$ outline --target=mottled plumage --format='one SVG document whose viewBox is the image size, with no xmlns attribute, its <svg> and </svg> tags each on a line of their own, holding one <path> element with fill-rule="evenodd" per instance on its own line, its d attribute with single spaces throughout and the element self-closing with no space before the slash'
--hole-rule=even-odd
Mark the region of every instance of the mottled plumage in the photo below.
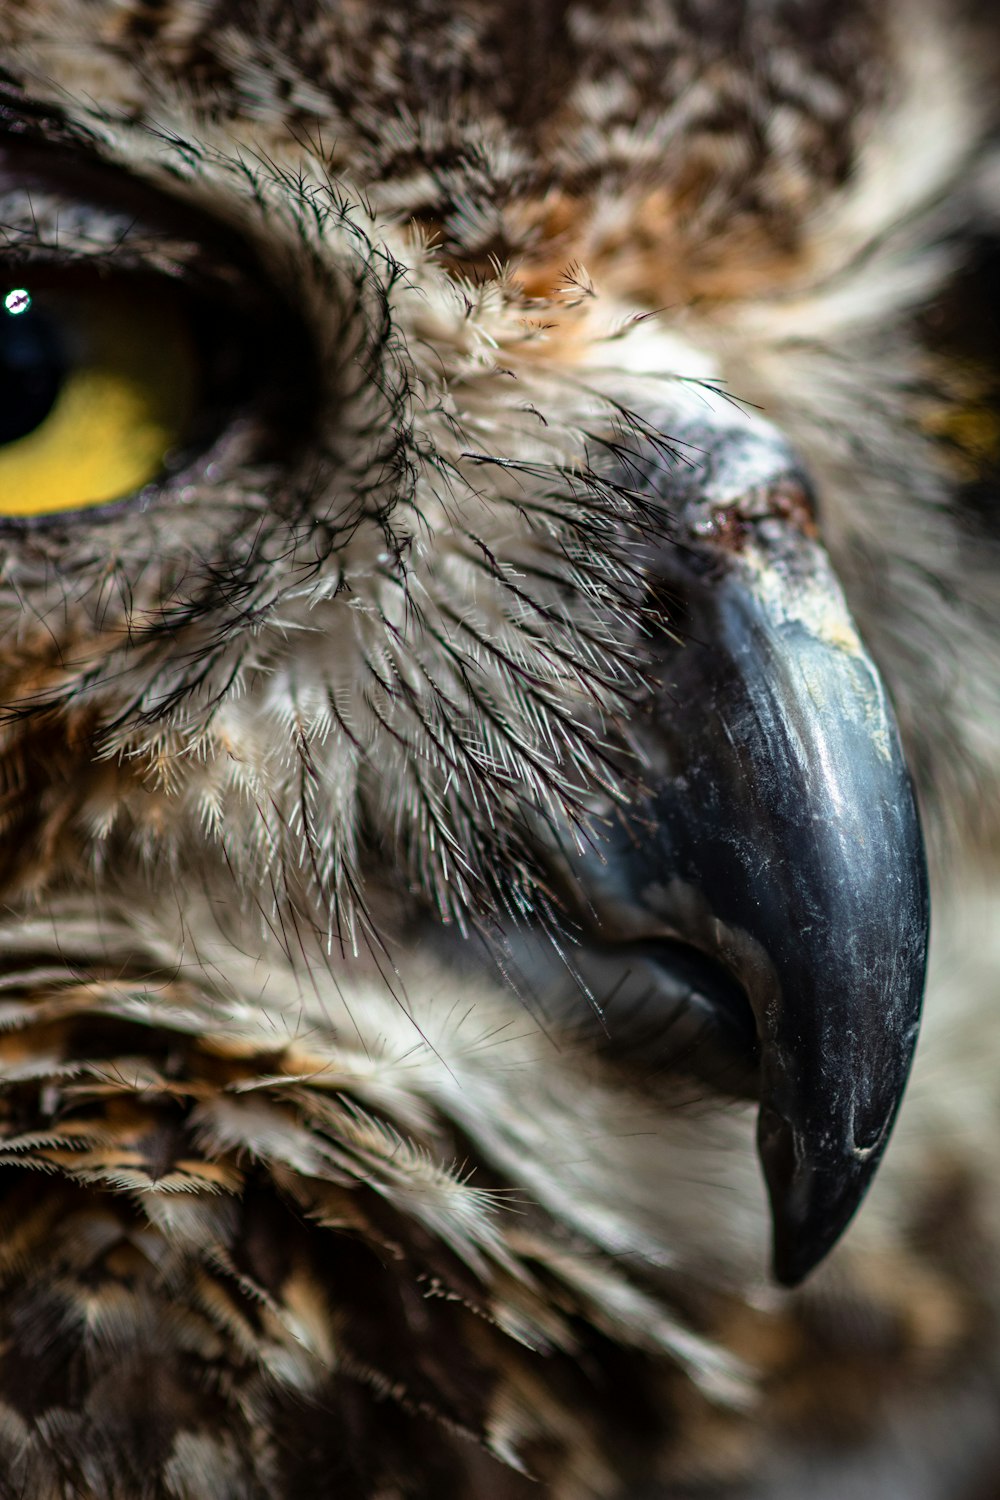
<svg viewBox="0 0 1000 1500">
<path fill-rule="evenodd" d="M 8 0 L 0 20 L 0 255 L 5 289 L 66 268 L 110 297 L 128 276 L 192 299 L 212 348 L 237 347 L 190 455 L 121 508 L 0 525 L 0 1496 L 76 1500 L 404 1500 L 709 1500 L 988 1500 L 997 1462 L 1000 1089 L 996 845 L 1000 807 L 996 316 L 1000 165 L 995 153 L 997 25 L 988 7 L 945 3 L 439 0 Z M 663 651 L 686 625 L 664 558 L 676 541 L 671 498 L 710 491 L 713 436 L 758 409 L 797 457 L 768 502 L 827 547 L 856 623 L 893 697 L 928 841 L 935 923 L 924 1037 L 892 1147 L 863 1213 L 833 1257 L 793 1294 L 769 1280 L 767 1212 L 743 1087 L 671 1051 L 670 1026 L 584 971 L 587 942 L 616 940 L 586 882 L 643 796 L 671 710 Z"/>
</svg>

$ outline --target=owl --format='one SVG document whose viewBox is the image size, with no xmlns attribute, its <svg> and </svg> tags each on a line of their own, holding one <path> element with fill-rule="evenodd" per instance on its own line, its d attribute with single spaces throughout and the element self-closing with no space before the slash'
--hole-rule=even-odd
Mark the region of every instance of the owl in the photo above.
<svg viewBox="0 0 1000 1500">
<path fill-rule="evenodd" d="M 978 0 L 6 0 L 0 33 L 0 1498 L 39 1500 L 992 1500 L 1000 1461 L 1000 923 L 998 919 L 1000 338 L 1000 19 Z"/>
</svg>

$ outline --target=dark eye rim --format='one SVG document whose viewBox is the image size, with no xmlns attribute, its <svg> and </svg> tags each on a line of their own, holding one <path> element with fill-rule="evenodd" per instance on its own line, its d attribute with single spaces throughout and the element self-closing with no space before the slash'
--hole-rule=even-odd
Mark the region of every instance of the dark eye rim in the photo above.
<svg viewBox="0 0 1000 1500">
<path fill-rule="evenodd" d="M 178 458 L 140 488 L 108 502 L 34 515 L 0 515 L 0 535 L 47 532 L 114 521 L 130 510 L 146 509 L 161 497 L 167 502 L 198 464 L 204 464 L 238 421 L 253 429 L 252 460 L 266 461 L 279 437 L 283 454 L 302 445 L 313 424 L 320 383 L 318 354 L 298 309 L 255 252 L 249 239 L 210 218 L 204 211 L 101 162 L 75 162 L 64 146 L 49 147 L 12 138 L 0 121 L 0 185 L 40 187 L 63 196 L 75 206 L 128 211 L 142 228 L 143 238 L 183 244 L 186 257 L 174 268 L 155 267 L 119 246 L 113 253 L 61 254 L 52 246 L 18 244 L 0 255 L 0 278 L 13 285 L 40 273 L 60 280 L 128 286 L 130 294 L 169 285 L 172 295 L 187 298 L 207 398 L 192 429 L 179 446 Z"/>
</svg>

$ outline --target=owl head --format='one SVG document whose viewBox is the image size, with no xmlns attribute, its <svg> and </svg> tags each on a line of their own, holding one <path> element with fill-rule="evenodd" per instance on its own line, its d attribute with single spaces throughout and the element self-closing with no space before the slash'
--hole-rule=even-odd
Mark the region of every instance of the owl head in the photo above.
<svg viewBox="0 0 1000 1500">
<path fill-rule="evenodd" d="M 969 309 L 994 271 L 988 80 L 976 57 L 987 23 L 915 1 L 362 6 L 23 0 L 0 22 L 0 773 L 5 1211 L 18 1249 L 0 1258 L 7 1461 L 24 1494 L 520 1494 L 518 1471 L 579 1498 L 715 1471 L 690 1435 L 729 1426 L 747 1442 L 758 1332 L 795 1318 L 768 1281 L 797 1286 L 839 1239 L 872 1182 L 911 1068 L 925 978 L 928 888 L 914 777 L 933 865 L 949 882 L 990 831 L 978 808 L 998 765 L 984 722 L 1000 684 L 996 642 L 984 637 L 991 544 L 977 509 L 994 453 L 996 391 Z"/>
</svg>

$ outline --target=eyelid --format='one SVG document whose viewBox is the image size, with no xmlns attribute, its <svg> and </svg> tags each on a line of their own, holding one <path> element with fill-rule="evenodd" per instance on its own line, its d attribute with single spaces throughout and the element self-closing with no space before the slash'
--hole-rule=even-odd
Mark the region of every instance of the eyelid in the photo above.
<svg viewBox="0 0 1000 1500">
<path fill-rule="evenodd" d="M 89 154 L 83 141 L 73 150 L 0 132 L 0 219 L 8 244 L 0 243 L 0 259 L 6 254 L 96 260 L 113 257 L 117 266 L 130 263 L 176 274 L 206 275 L 210 280 L 232 282 L 259 279 L 260 270 L 245 236 L 168 190 Z"/>
</svg>

